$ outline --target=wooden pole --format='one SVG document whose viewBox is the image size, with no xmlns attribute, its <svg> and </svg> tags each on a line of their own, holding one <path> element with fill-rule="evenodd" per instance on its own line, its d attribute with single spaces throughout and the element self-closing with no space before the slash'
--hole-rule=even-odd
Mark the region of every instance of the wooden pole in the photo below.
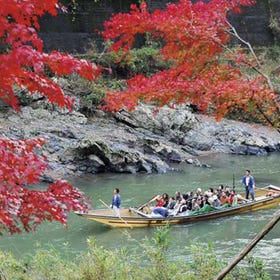
<svg viewBox="0 0 280 280">
<path fill-rule="evenodd" d="M 275 226 L 280 219 L 280 212 L 277 212 L 271 221 L 269 221 L 266 225 L 248 245 L 231 261 L 218 275 L 215 279 L 216 280 L 220 280 L 224 278 L 242 259 L 246 256 L 261 239 Z"/>
<path fill-rule="evenodd" d="M 137 207 L 138 212 L 139 211 L 142 210 L 145 206 L 155 200 L 158 196 L 159 195 L 155 195 L 147 201 L 141 205 Z"/>
<path fill-rule="evenodd" d="M 99 201 L 109 209 L 115 214 L 114 210 L 107 204 L 102 200 L 100 198 Z M 117 217 L 124 223 L 129 227 L 132 228 L 134 228 L 130 225 L 119 215 L 120 216 L 115 216 Z"/>
</svg>

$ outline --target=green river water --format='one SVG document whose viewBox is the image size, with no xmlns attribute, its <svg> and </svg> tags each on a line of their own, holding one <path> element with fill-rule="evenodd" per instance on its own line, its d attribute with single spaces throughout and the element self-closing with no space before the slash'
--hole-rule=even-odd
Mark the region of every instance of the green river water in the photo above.
<svg viewBox="0 0 280 280">
<path fill-rule="evenodd" d="M 82 178 L 72 179 L 71 183 L 83 190 L 92 200 L 94 207 L 102 208 L 102 204 L 97 200 L 100 198 L 110 204 L 114 187 L 119 187 L 122 198 L 122 206 L 137 206 L 151 197 L 155 194 L 166 192 L 173 195 L 176 190 L 182 191 L 193 190 L 200 186 L 205 191 L 210 187 L 216 187 L 220 184 L 232 186 L 234 173 L 236 191 L 244 191 L 240 181 L 246 169 L 251 169 L 252 174 L 255 178 L 257 187 L 262 187 L 269 183 L 280 187 L 280 153 L 260 157 L 217 154 L 205 156 L 199 160 L 210 164 L 211 168 L 201 168 L 185 164 L 173 166 L 178 170 L 164 174 L 138 174 L 134 175 L 128 174 L 106 174 L 86 176 Z M 171 259 L 190 259 L 190 245 L 195 244 L 208 244 L 210 241 L 219 257 L 224 260 L 230 260 L 242 249 L 246 246 L 272 217 L 280 207 L 251 213 L 197 223 L 175 226 L 171 227 L 172 241 Z M 37 246 L 44 247 L 54 246 L 64 254 L 66 248 L 68 256 L 80 253 L 87 248 L 86 241 L 89 236 L 93 235 L 96 239 L 98 244 L 110 249 L 133 246 L 136 244 L 128 242 L 127 237 L 123 229 L 113 229 L 75 215 L 70 214 L 68 228 L 64 228 L 58 223 L 44 224 L 39 227 L 37 231 L 33 233 L 9 236 L 5 234 L 0 240 L 0 249 L 13 252 L 17 256 L 33 253 Z M 264 260 L 265 267 L 274 279 L 280 279 L 280 223 L 252 250 L 253 256 Z M 126 230 L 133 239 L 139 240 L 147 236 L 153 236 L 155 228 L 143 228 L 141 229 Z"/>
</svg>

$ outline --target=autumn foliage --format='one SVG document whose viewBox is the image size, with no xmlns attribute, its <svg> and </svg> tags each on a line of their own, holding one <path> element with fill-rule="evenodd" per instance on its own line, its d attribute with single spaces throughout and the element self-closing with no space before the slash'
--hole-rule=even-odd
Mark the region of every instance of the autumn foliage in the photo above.
<svg viewBox="0 0 280 280">
<path fill-rule="evenodd" d="M 22 231 L 20 223 L 25 231 L 34 230 L 42 221 L 46 220 L 51 221 L 56 220 L 66 225 L 67 219 L 67 213 L 72 210 L 82 211 L 86 209 L 87 203 L 84 196 L 79 190 L 74 188 L 65 181 L 57 180 L 46 189 L 41 191 L 33 190 L 28 190 L 27 186 L 38 184 L 40 177 L 44 172 L 47 167 L 44 156 L 37 155 L 44 143 L 44 139 L 13 140 L 7 139 L 0 139 L 0 155 L 1 159 L 0 166 L 0 225 L 1 223 L 0 231 L 4 230 L 13 233 Z"/>
<path fill-rule="evenodd" d="M 39 92 L 51 102 L 56 104 L 61 107 L 66 107 L 71 109 L 73 101 L 69 97 L 65 96 L 61 88 L 46 75 L 46 69 L 58 75 L 67 75 L 75 72 L 86 79 L 94 79 L 99 73 L 99 68 L 84 60 L 78 60 L 65 53 L 61 53 L 54 51 L 49 54 L 43 53 L 43 43 L 37 33 L 40 28 L 38 20 L 43 14 L 48 13 L 54 16 L 57 15 L 57 9 L 60 7 L 57 0 L 27 0 L 29 1 L 21 0 L 17 1 L 13 0 L 6 1 L 0 0 L 0 31 L 1 45 L 3 50 L 0 54 L 0 61 L 1 65 L 0 72 L 0 99 L 15 109 L 19 110 L 18 102 L 14 92 L 14 85 L 25 89 L 30 93 Z"/>
<path fill-rule="evenodd" d="M 99 73 L 100 69 L 94 65 L 84 60 L 78 60 L 65 53 L 53 52 L 49 54 L 43 52 L 43 41 L 38 37 L 39 25 L 39 18 L 46 13 L 56 16 L 58 8 L 63 9 L 56 0 L 0 0 L 0 99 L 14 109 L 20 111 L 17 98 L 14 91 L 16 87 L 24 89 L 29 93 L 40 93 L 51 102 L 61 107 L 72 108 L 73 100 L 65 95 L 62 90 L 45 72 L 52 73 L 58 76 L 75 73 L 87 79 L 94 79 Z M 7 139 L 0 139 L 0 231 L 18 232 L 34 230 L 38 224 L 45 220 L 51 221 L 56 220 L 66 225 L 68 212 L 72 210 L 86 210 L 87 206 L 84 195 L 65 181 L 57 180 L 44 191 L 29 190 L 28 187 L 38 183 L 47 166 L 44 156 L 40 155 L 40 149 L 44 142 L 44 139 L 27 139 L 23 140 Z"/>
<path fill-rule="evenodd" d="M 131 110 L 141 101 L 162 106 L 166 104 L 172 106 L 179 103 L 189 103 L 198 105 L 200 109 L 215 116 L 220 119 L 230 112 L 241 110 L 256 116 L 262 121 L 274 124 L 275 119 L 279 121 L 279 98 L 264 75 L 259 74 L 248 77 L 242 73 L 245 68 L 253 69 L 257 67 L 256 62 L 243 53 L 241 49 L 235 53 L 226 47 L 231 39 L 231 27 L 227 18 L 230 13 L 240 13 L 243 6 L 252 6 L 255 2 L 251 0 L 223 0 L 201 1 L 180 0 L 176 3 L 171 3 L 163 10 L 148 11 L 147 3 L 142 2 L 139 8 L 133 4 L 129 13 L 122 13 L 114 15 L 109 21 L 105 22 L 103 34 L 105 41 L 112 40 L 111 51 L 118 52 L 125 57 L 129 57 L 129 51 L 133 48 L 136 34 L 149 34 L 162 43 L 162 47 L 159 52 L 172 66 L 149 77 L 144 76 L 140 74 L 135 76 L 127 81 L 127 90 L 119 92 L 108 92 L 106 99 L 106 110 L 117 110 L 124 108 Z"/>
</svg>

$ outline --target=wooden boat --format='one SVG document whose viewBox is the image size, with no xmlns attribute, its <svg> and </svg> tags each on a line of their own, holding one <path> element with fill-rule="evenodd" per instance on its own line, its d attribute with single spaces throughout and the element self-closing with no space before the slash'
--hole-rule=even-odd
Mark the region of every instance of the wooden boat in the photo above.
<svg viewBox="0 0 280 280">
<path fill-rule="evenodd" d="M 77 214 L 90 220 L 92 220 L 113 227 L 134 228 L 138 227 L 161 226 L 168 224 L 172 225 L 175 224 L 182 224 L 201 221 L 223 217 L 231 215 L 235 215 L 249 212 L 274 207 L 279 206 L 280 200 L 280 188 L 272 185 L 270 185 L 263 188 L 255 189 L 255 201 L 249 201 L 245 199 L 245 194 L 241 194 L 239 198 L 238 203 L 226 208 L 213 208 L 213 210 L 205 213 L 196 213 L 180 214 L 173 216 L 161 217 L 163 216 L 156 216 L 145 214 L 143 212 L 133 208 L 126 208 L 120 209 L 120 216 L 115 216 L 113 211 L 110 209 L 100 209 L 90 210 L 86 213 L 75 212 Z"/>
</svg>

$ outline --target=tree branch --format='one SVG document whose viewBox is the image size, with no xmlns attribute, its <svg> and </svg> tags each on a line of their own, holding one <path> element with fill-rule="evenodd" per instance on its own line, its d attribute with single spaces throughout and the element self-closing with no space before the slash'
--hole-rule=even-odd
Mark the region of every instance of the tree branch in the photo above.
<svg viewBox="0 0 280 280">
<path fill-rule="evenodd" d="M 270 77 L 261 70 L 260 69 L 262 68 L 261 64 L 254 51 L 250 43 L 246 41 L 242 38 L 239 35 L 234 27 L 231 23 L 227 21 L 227 23 L 230 27 L 232 31 L 233 32 L 228 31 L 230 34 L 234 36 L 240 41 L 248 47 L 256 62 L 259 68 L 253 66 L 252 69 L 253 69 L 261 75 L 266 79 L 268 84 L 270 88 L 274 90 L 274 87 L 271 81 Z"/>
<path fill-rule="evenodd" d="M 270 232 L 275 225 L 279 222 L 280 218 L 280 212 L 278 212 L 273 218 L 257 235 L 238 255 L 221 271 L 215 279 L 216 280 L 221 280 L 244 258 L 254 247 L 266 234 Z"/>
</svg>

